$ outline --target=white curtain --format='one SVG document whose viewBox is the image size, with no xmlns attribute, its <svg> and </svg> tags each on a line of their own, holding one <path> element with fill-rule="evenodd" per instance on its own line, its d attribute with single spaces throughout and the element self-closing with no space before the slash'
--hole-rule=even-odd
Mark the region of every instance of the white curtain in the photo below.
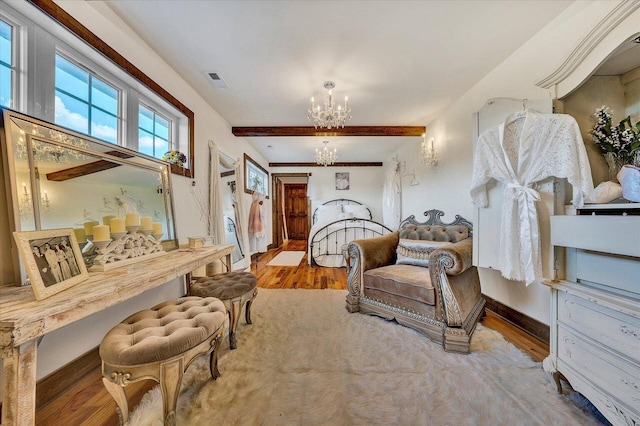
<svg viewBox="0 0 640 426">
<path fill-rule="evenodd" d="M 391 167 L 387 170 L 383 191 L 383 224 L 392 230 L 396 230 L 399 228 L 401 212 L 401 190 L 400 163 L 394 160 L 391 163 Z"/>
</svg>

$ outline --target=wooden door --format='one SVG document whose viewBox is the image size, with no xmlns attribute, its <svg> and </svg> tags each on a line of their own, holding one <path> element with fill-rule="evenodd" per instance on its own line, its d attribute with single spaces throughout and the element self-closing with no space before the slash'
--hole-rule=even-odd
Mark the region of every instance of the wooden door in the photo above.
<svg viewBox="0 0 640 426">
<path fill-rule="evenodd" d="M 308 238 L 308 214 L 307 191 L 307 184 L 285 184 L 284 197 L 285 212 L 288 235 L 289 239 L 296 240 L 303 240 Z"/>
<path fill-rule="evenodd" d="M 274 177 L 274 188 L 272 201 L 273 205 L 273 243 L 275 247 L 280 247 L 286 238 L 284 231 L 284 215 L 282 198 L 284 194 L 283 183 L 281 179 Z"/>
</svg>

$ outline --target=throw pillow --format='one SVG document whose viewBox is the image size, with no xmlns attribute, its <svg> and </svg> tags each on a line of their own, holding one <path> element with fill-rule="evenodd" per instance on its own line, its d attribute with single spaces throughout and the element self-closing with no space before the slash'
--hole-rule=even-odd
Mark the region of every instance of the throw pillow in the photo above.
<svg viewBox="0 0 640 426">
<path fill-rule="evenodd" d="M 342 206 L 345 213 L 352 213 L 355 218 L 367 219 L 371 219 L 371 214 L 369 210 L 366 206 L 362 205 L 354 204 L 346 205 L 346 204 Z"/>
<path fill-rule="evenodd" d="M 428 267 L 430 254 L 435 250 L 440 247 L 452 244 L 451 242 L 439 241 L 400 239 L 396 252 L 397 252 L 397 259 L 396 264 L 413 265 L 415 266 Z"/>
<path fill-rule="evenodd" d="M 329 223 L 338 220 L 338 215 L 342 213 L 342 206 L 338 205 L 322 205 L 317 207 L 316 214 L 316 223 Z"/>
</svg>

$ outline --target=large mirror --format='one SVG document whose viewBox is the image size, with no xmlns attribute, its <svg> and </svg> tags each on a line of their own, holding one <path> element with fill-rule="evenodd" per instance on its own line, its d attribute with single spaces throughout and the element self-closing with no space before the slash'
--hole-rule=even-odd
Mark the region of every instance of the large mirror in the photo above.
<svg viewBox="0 0 640 426">
<path fill-rule="evenodd" d="M 220 191 L 222 195 L 222 202 L 224 219 L 225 239 L 226 243 L 235 245 L 236 247 L 232 254 L 232 262 L 235 264 L 243 260 L 245 256 L 242 241 L 242 236 L 240 235 L 239 228 L 236 222 L 239 220 L 237 206 L 237 180 L 235 174 L 235 169 L 229 166 L 234 164 L 234 160 L 226 154 L 219 152 L 220 160 Z"/>
<path fill-rule="evenodd" d="M 3 163 L 6 197 L 8 204 L 8 231 L 44 230 L 58 228 L 82 228 L 86 222 L 91 221 L 108 224 L 111 217 L 124 217 L 127 212 L 138 212 L 140 216 L 147 216 L 162 224 L 162 244 L 165 251 L 179 247 L 175 230 L 173 204 L 171 196 L 169 164 L 119 146 L 107 143 L 7 109 L 2 112 Z M 26 274 L 14 272 L 16 283 L 26 281 Z M 14 265 L 19 269 L 18 260 L 14 253 Z"/>
</svg>

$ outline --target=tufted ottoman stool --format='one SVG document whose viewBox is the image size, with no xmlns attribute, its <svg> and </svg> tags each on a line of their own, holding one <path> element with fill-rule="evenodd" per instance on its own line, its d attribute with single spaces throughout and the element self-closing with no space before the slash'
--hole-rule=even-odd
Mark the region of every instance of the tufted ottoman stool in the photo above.
<svg viewBox="0 0 640 426">
<path fill-rule="evenodd" d="M 220 376 L 217 365 L 219 342 L 224 329 L 225 315 L 225 305 L 217 298 L 184 297 L 160 304 L 132 315 L 110 330 L 102 340 L 99 350 L 102 361 L 102 375 L 104 385 L 117 404 L 117 409 L 120 425 L 128 421 L 128 405 L 124 387 L 130 383 L 146 379 L 152 379 L 160 383 L 163 402 L 165 425 L 176 425 L 176 404 L 183 374 L 192 361 L 199 355 L 210 353 L 210 372 L 214 380 Z"/>
<path fill-rule="evenodd" d="M 195 277 L 192 279 L 188 293 L 193 296 L 208 297 L 215 297 L 223 301 L 229 316 L 229 340 L 231 349 L 236 349 L 237 346 L 235 336 L 236 329 L 243 305 L 246 303 L 245 314 L 245 319 L 247 324 L 251 324 L 250 311 L 251 304 L 257 295 L 257 278 L 252 273 L 246 272 L 228 272 L 206 277 Z"/>
</svg>

